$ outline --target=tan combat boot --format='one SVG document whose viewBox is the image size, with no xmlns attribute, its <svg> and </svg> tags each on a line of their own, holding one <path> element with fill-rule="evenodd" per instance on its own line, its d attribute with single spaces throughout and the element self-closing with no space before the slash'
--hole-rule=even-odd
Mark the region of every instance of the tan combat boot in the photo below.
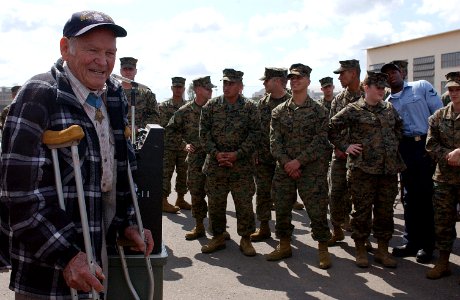
<svg viewBox="0 0 460 300">
<path fill-rule="evenodd" d="M 293 209 L 298 210 L 303 210 L 304 208 L 304 204 L 300 202 L 296 201 L 293 205 Z"/>
<path fill-rule="evenodd" d="M 224 235 L 222 234 L 220 234 L 213 237 L 207 245 L 202 246 L 201 251 L 203 253 L 210 253 L 226 248 L 225 239 Z"/>
<path fill-rule="evenodd" d="M 162 208 L 163 212 L 170 213 L 177 213 L 180 209 L 179 207 L 175 206 L 172 205 L 168 202 L 167 197 L 163 197 L 162 202 Z"/>
<path fill-rule="evenodd" d="M 250 238 L 252 242 L 257 242 L 270 238 L 271 234 L 269 223 L 268 221 L 262 221 L 260 225 L 260 228 L 256 230 L 256 232 L 250 235 Z"/>
<path fill-rule="evenodd" d="M 248 236 L 243 236 L 241 239 L 239 248 L 245 256 L 255 256 L 256 254 L 256 252 L 253 246 L 252 245 L 249 234 Z"/>
<path fill-rule="evenodd" d="M 356 254 L 356 265 L 359 267 L 363 268 L 367 268 L 369 265 L 368 259 L 367 256 L 367 252 L 365 246 L 365 242 L 361 240 L 355 240 Z"/>
<path fill-rule="evenodd" d="M 184 200 L 184 194 L 178 194 L 177 200 L 176 201 L 175 206 L 179 207 L 180 209 L 189 210 L 191 209 L 191 205 Z"/>
<path fill-rule="evenodd" d="M 382 264 L 384 267 L 391 268 L 396 268 L 397 266 L 397 261 L 389 254 L 388 249 L 388 241 L 378 240 L 378 248 L 374 256 L 374 260 L 378 263 Z"/>
<path fill-rule="evenodd" d="M 331 262 L 330 255 L 329 255 L 327 242 L 320 242 L 318 243 L 319 263 L 319 267 L 322 269 L 327 269 L 331 267 Z"/>
<path fill-rule="evenodd" d="M 205 229 L 202 218 L 201 220 L 196 219 L 196 226 L 189 232 L 185 235 L 186 240 L 194 240 L 200 237 L 206 236 L 205 235 Z"/>
<path fill-rule="evenodd" d="M 291 238 L 289 237 L 281 237 L 280 242 L 274 251 L 266 255 L 266 260 L 269 261 L 276 261 L 280 260 L 284 258 L 287 258 L 292 256 L 292 251 L 290 243 L 291 243 Z"/>
<path fill-rule="evenodd" d="M 447 251 L 440 250 L 440 255 L 438 260 L 433 268 L 431 269 L 426 273 L 426 277 L 429 279 L 439 279 L 439 278 L 451 275 L 451 272 L 449 268 L 449 259 L 450 253 L 451 252 Z"/>
<path fill-rule="evenodd" d="M 341 241 L 344 240 L 344 233 L 341 227 L 342 226 L 333 225 L 333 234 L 331 238 L 327 243 L 328 246 L 335 246 L 337 241 Z"/>
</svg>

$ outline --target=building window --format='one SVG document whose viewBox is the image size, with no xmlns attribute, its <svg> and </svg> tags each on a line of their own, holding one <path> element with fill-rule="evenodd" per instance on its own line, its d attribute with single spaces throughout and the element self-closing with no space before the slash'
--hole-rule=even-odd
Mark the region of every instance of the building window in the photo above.
<svg viewBox="0 0 460 300">
<path fill-rule="evenodd" d="M 380 72 L 380 70 L 383 66 L 386 63 L 380 63 L 378 64 L 373 64 L 369 66 L 369 71 L 378 72 Z"/>
<path fill-rule="evenodd" d="M 413 79 L 414 81 L 421 80 L 425 80 L 431 83 L 432 84 L 434 84 L 435 66 L 435 57 L 433 56 L 427 56 L 425 57 L 414 58 L 413 61 Z"/>
<path fill-rule="evenodd" d="M 448 68 L 453 67 L 460 66 L 460 52 L 455 52 L 451 53 L 441 54 L 441 68 Z"/>
<path fill-rule="evenodd" d="M 445 85 L 447 84 L 447 81 L 441 81 L 441 87 L 440 92 L 441 90 L 440 94 L 442 95 L 449 90 L 446 88 L 445 89 Z"/>
</svg>

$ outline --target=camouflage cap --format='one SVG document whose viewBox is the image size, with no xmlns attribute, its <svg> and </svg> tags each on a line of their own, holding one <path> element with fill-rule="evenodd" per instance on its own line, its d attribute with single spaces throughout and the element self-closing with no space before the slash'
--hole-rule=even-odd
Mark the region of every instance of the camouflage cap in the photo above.
<svg viewBox="0 0 460 300">
<path fill-rule="evenodd" d="M 339 74 L 344 71 L 352 69 L 360 70 L 359 60 L 353 59 L 349 60 L 339 61 L 340 67 L 340 68 L 334 71 L 332 73 Z"/>
<path fill-rule="evenodd" d="M 262 81 L 277 77 L 286 78 L 287 78 L 287 69 L 285 68 L 267 67 L 265 69 L 264 76 L 259 79 L 262 80 Z"/>
<path fill-rule="evenodd" d="M 391 63 L 399 67 L 401 69 L 399 70 L 403 70 L 407 71 L 408 63 L 408 61 L 404 60 L 394 60 L 389 63 Z"/>
<path fill-rule="evenodd" d="M 200 77 L 193 80 L 193 87 L 199 87 L 199 86 L 210 89 L 217 87 L 211 83 L 211 81 L 210 76 L 203 76 L 205 77 Z"/>
<path fill-rule="evenodd" d="M 447 80 L 447 82 L 445 86 L 446 88 L 456 86 L 460 86 L 460 72 L 458 71 L 454 72 L 450 72 L 447 74 L 445 76 Z"/>
<path fill-rule="evenodd" d="M 312 70 L 309 66 L 301 64 L 302 63 L 295 63 L 297 64 L 292 64 L 289 70 L 290 73 L 289 73 L 287 77 L 288 79 L 292 77 L 293 75 L 297 75 L 305 77 L 310 77 L 310 74 Z"/>
<path fill-rule="evenodd" d="M 401 72 L 401 71 L 400 67 L 396 64 L 392 62 L 388 63 L 387 63 L 382 66 L 380 71 L 383 73 L 387 73 L 390 70 L 396 70 L 400 72 Z"/>
<path fill-rule="evenodd" d="M 79 36 L 97 27 L 103 26 L 108 28 L 113 31 L 116 37 L 123 37 L 127 36 L 126 30 L 120 26 L 115 24 L 115 23 L 111 17 L 104 13 L 96 11 L 83 11 L 72 14 L 71 18 L 67 21 L 63 29 L 63 36 L 68 37 L 74 37 Z"/>
<path fill-rule="evenodd" d="M 228 69 L 228 68 L 223 70 L 223 76 L 222 81 L 226 81 L 235 82 L 242 81 L 242 78 L 244 74 L 243 72 L 232 69 Z"/>
<path fill-rule="evenodd" d="M 325 77 L 319 80 L 319 81 L 321 85 L 321 87 L 325 87 L 331 85 L 333 85 L 333 78 L 331 77 Z"/>
<path fill-rule="evenodd" d="M 172 82 L 172 86 L 181 86 L 181 87 L 185 86 L 185 83 L 186 79 L 182 77 L 173 77 L 171 78 Z"/>
<path fill-rule="evenodd" d="M 385 73 L 379 72 L 367 71 L 367 74 L 363 82 L 364 82 L 365 85 L 374 85 L 378 87 L 388 87 L 387 78 L 388 80 L 388 75 Z"/>
<path fill-rule="evenodd" d="M 137 62 L 138 60 L 132 57 L 124 57 L 120 58 L 120 65 L 123 69 L 123 67 L 130 68 L 136 68 Z"/>
</svg>

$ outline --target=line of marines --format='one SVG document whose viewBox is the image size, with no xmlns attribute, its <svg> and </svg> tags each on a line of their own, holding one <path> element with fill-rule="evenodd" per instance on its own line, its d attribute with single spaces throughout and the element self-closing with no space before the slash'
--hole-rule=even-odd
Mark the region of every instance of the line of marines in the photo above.
<svg viewBox="0 0 460 300">
<path fill-rule="evenodd" d="M 163 190 L 163 212 L 176 213 L 181 209 L 191 210 L 196 223 L 194 228 L 184 236 L 188 241 L 206 236 L 204 220 L 209 213 L 209 229 L 214 237 L 202 247 L 202 253 L 210 253 L 225 248 L 229 235 L 226 229 L 226 211 L 228 192 L 232 194 L 237 216 L 237 233 L 241 236 L 240 249 L 245 256 L 257 255 L 252 243 L 271 238 L 271 210 L 275 209 L 275 233 L 280 243 L 265 257 L 269 261 L 276 261 L 292 256 L 291 237 L 293 232 L 292 211 L 294 204 L 304 206 L 311 221 L 312 237 L 318 244 L 319 268 L 326 269 L 333 265 L 327 247 L 339 245 L 344 239 L 344 231 L 350 231 L 355 244 L 357 267 L 369 267 L 368 252 L 374 251 L 374 261 L 393 269 L 398 265 L 394 257 L 416 256 L 419 263 L 430 263 L 436 246 L 440 252 L 439 260 L 426 276 L 433 280 L 449 274 L 448 260 L 455 237 L 456 206 L 459 201 L 460 134 L 457 127 L 460 104 L 460 71 L 446 74 L 448 92 L 440 98 L 428 81 L 407 82 L 407 62 L 399 60 L 385 64 L 380 71 L 367 71 L 365 78 L 361 83 L 359 60 L 339 61 L 340 67 L 335 71 L 344 90 L 334 96 L 334 85 L 331 76 L 319 80 L 324 97 L 314 101 L 308 94 L 311 68 L 303 64 L 294 64 L 288 69 L 267 67 L 262 78 L 266 93 L 258 102 L 243 96 L 243 72 L 232 69 L 223 69 L 223 95 L 212 98 L 212 89 L 216 87 L 207 76 L 194 79 L 191 86 L 195 99 L 184 101 L 185 77 L 172 77 L 172 98 L 157 105 L 153 92 L 140 90 L 136 107 L 136 124 L 158 123 L 165 128 L 165 144 Z M 393 256 L 388 250 L 394 229 L 393 206 L 399 191 L 401 191 L 405 222 L 405 245 L 393 247 Z M 134 80 L 137 60 L 131 57 L 121 58 L 121 75 Z M 168 202 L 174 169 L 177 175 L 175 188 L 178 196 L 174 206 Z M 374 250 L 369 240 L 371 232 L 377 241 L 378 248 Z M 252 200 L 256 194 L 256 216 L 260 224 L 257 229 Z M 188 190 L 191 195 L 191 205 L 183 199 Z M 327 220 L 328 206 L 332 228 L 332 233 Z M 297 203 L 298 194 L 303 203 Z M 125 90 L 130 85 L 123 83 Z M 290 89 L 285 88 L 290 81 Z"/>
</svg>

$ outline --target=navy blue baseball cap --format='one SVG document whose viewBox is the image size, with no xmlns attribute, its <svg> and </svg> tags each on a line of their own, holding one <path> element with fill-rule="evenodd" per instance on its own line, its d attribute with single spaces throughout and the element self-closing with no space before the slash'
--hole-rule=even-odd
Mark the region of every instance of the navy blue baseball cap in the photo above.
<svg viewBox="0 0 460 300">
<path fill-rule="evenodd" d="M 71 18 L 67 21 L 63 29 L 63 35 L 66 37 L 74 37 L 79 36 L 97 27 L 103 26 L 112 30 L 116 37 L 123 37 L 127 36 L 127 32 L 122 26 L 116 25 L 112 18 L 106 14 L 101 12 L 95 11 L 83 11 L 72 14 Z"/>
</svg>

